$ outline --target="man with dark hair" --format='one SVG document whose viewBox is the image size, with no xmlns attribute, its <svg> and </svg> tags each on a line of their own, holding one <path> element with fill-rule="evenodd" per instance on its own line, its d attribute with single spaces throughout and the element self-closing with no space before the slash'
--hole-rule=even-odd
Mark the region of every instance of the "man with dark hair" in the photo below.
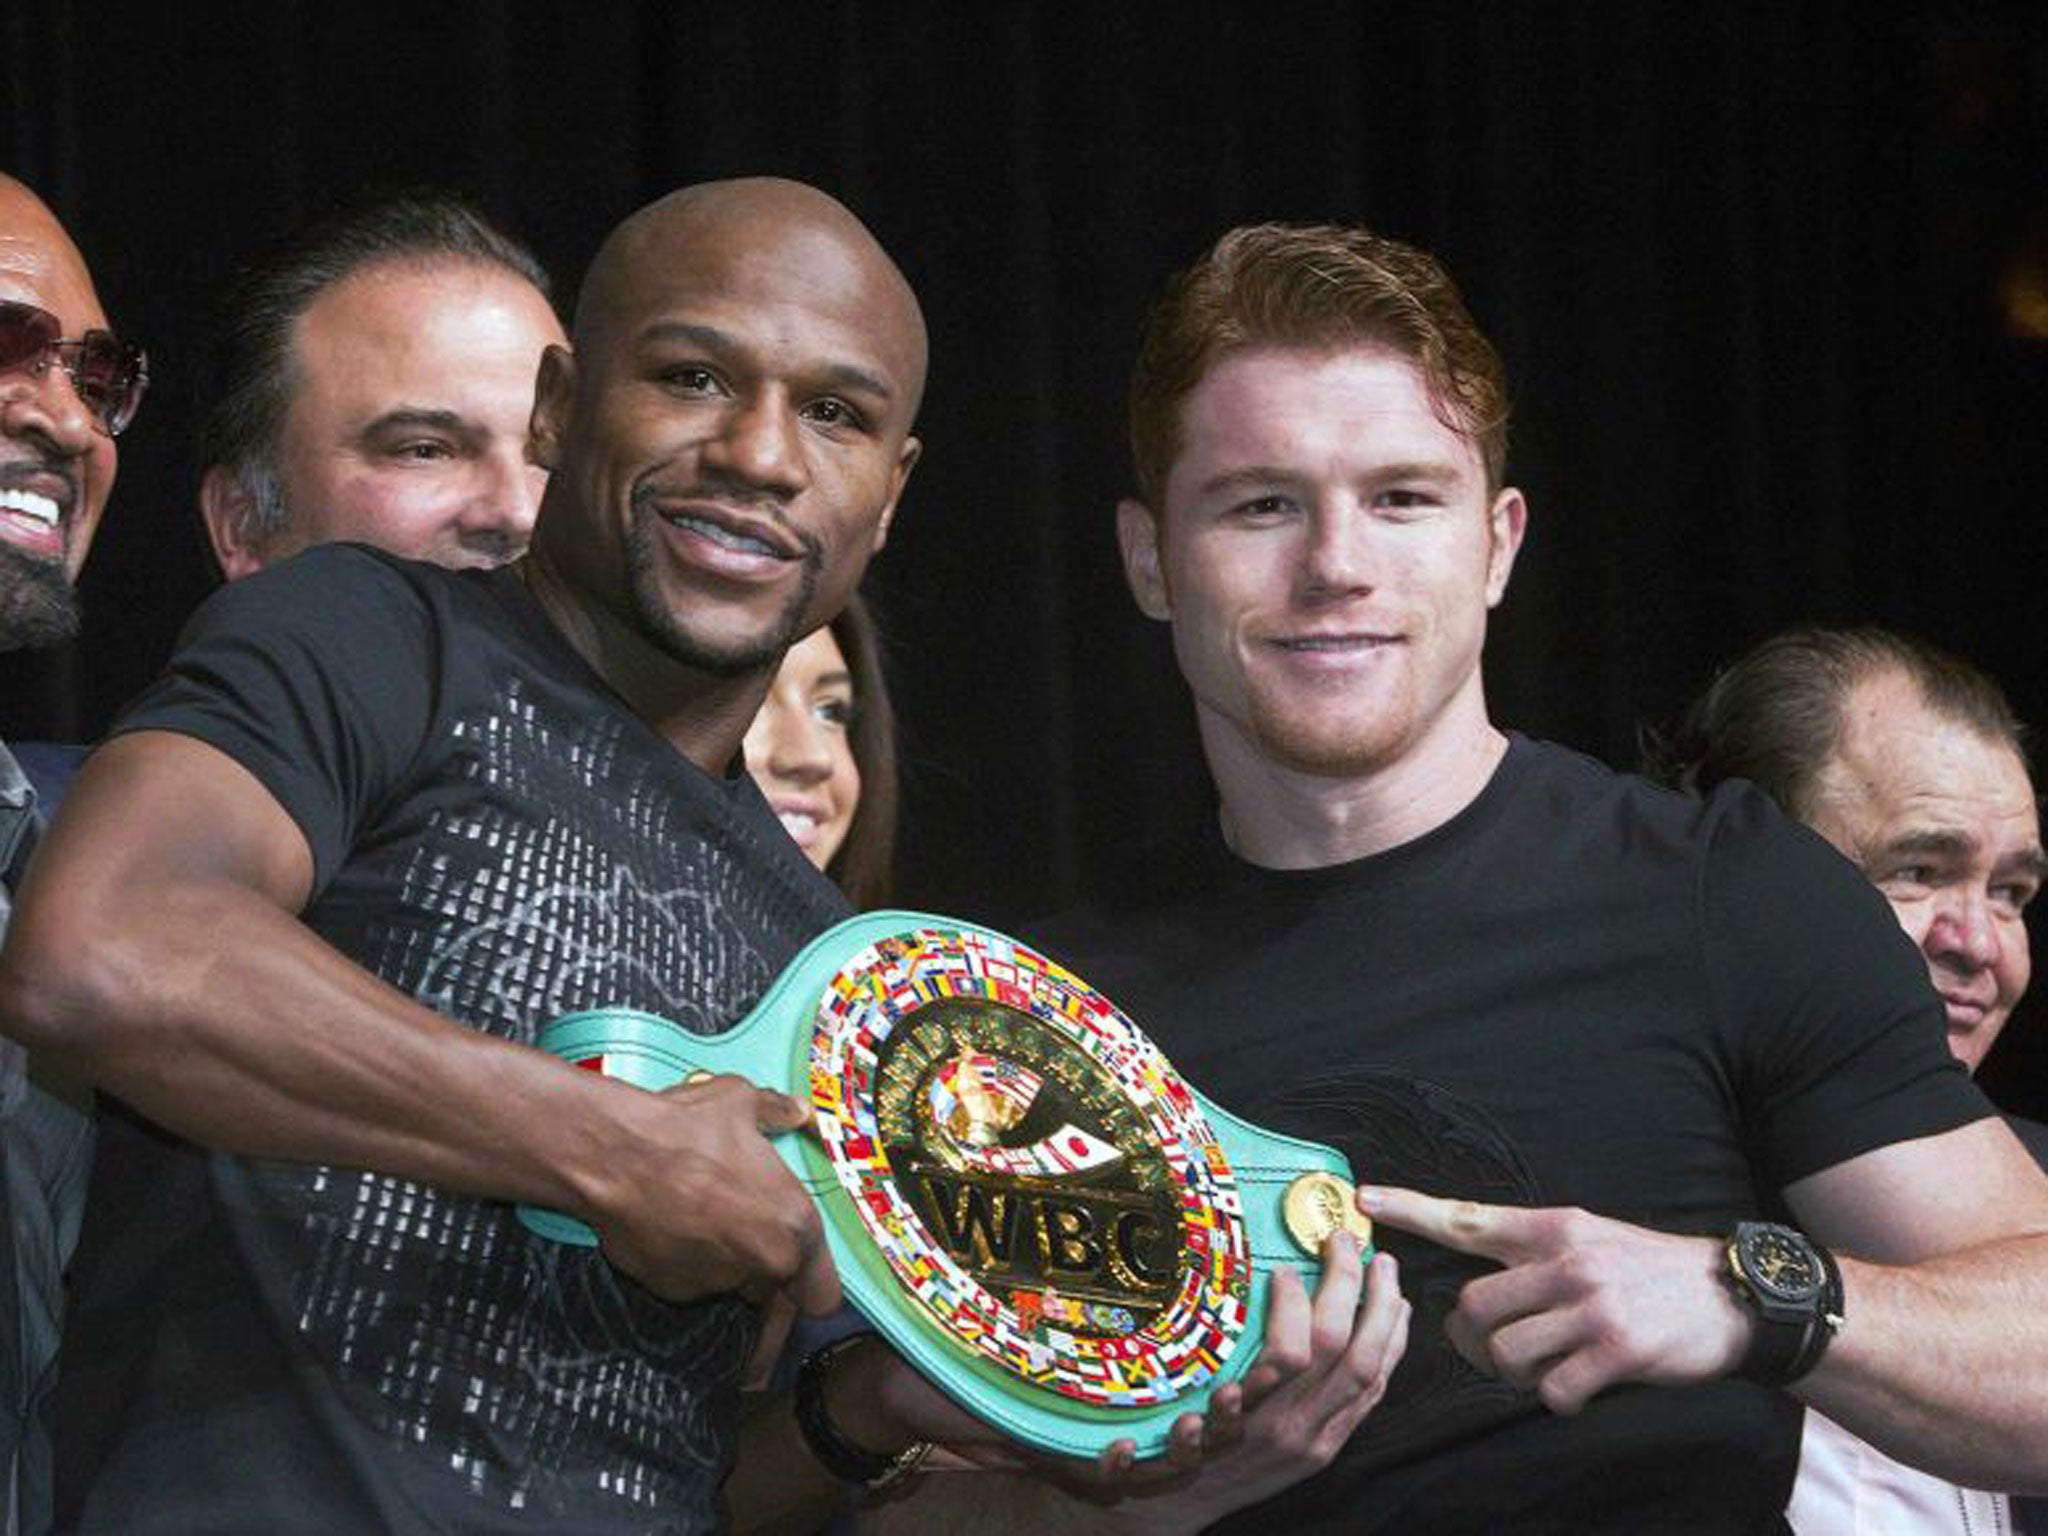
<svg viewBox="0 0 2048 1536">
<path fill-rule="evenodd" d="M 311 542 L 351 539 L 451 565 L 489 563 L 522 550 L 544 478 L 522 451 L 540 353 L 563 336 L 547 301 L 547 275 L 531 255 L 458 199 L 439 193 L 411 193 L 363 203 L 310 225 L 236 283 L 215 337 L 220 392 L 203 427 L 203 510 L 217 559 L 228 576 L 242 576 Z M 93 1184 L 96 1204 L 146 1203 L 155 1196 L 134 1175 L 158 1154 L 157 1135 L 115 1105 L 101 1105 L 65 1160 L 65 1179 L 78 1187 L 60 1232 L 68 1255 L 96 1148 L 106 1163 Z M 84 751 L 37 743 L 25 758 L 49 815 L 68 791 Z M 92 1306 L 92 1275 L 72 1279 L 71 1300 Z"/>
<path fill-rule="evenodd" d="M 548 277 L 534 257 L 463 201 L 443 193 L 413 192 L 353 205 L 307 226 L 235 280 L 221 303 L 198 446 L 201 508 L 215 558 L 231 580 L 312 544 L 347 540 L 450 566 L 497 564 L 518 555 L 527 543 L 545 475 L 525 453 L 534 379 L 542 350 L 565 339 L 547 298 Z"/>
<path fill-rule="evenodd" d="M 646 1094 L 534 1051 L 536 1029 L 558 1015 L 599 1005 L 640 1007 L 706 1033 L 730 1027 L 844 902 L 791 844 L 742 768 L 740 739 L 786 646 L 843 604 L 884 535 L 912 466 L 927 347 L 915 296 L 870 233 L 824 193 L 783 181 L 741 181 L 686 189 L 633 215 L 599 251 L 577 310 L 574 350 L 549 348 L 536 389 L 534 457 L 550 474 L 529 557 L 508 569 L 448 571 L 352 546 L 318 548 L 221 590 L 190 625 L 170 670 L 87 764 L 27 888 L 0 969 L 0 1017 L 208 1153 L 183 1160 L 152 1224 L 121 1235 L 130 1302 L 93 1344 L 92 1398 L 121 1382 L 121 1412 L 90 1418 L 63 1417 L 60 1517 L 87 1530 L 713 1529 L 737 1431 L 737 1386 L 764 1297 L 783 1290 L 814 1312 L 838 1299 L 815 1209 L 762 1134 L 802 1123 L 801 1104 L 729 1077 Z M 601 1233 L 602 1250 L 567 1248 L 527 1234 L 514 1202 L 571 1212 Z"/>
<path fill-rule="evenodd" d="M 2027 734 L 1998 684 L 1972 665 L 1917 638 L 1874 627 L 1793 630 L 1767 640 L 1716 676 L 1648 766 L 1653 778 L 1689 792 L 1705 793 L 1731 777 L 1754 781 L 1788 813 L 1821 833 L 1882 892 L 1921 952 L 1946 1011 L 1950 1049 L 1972 1074 L 1980 1067 L 2030 980 L 2030 947 L 2023 914 L 2045 875 L 2037 801 L 2027 761 Z"/>
<path fill-rule="evenodd" d="M 1939 1003 L 1874 891 L 1753 789 L 1727 788 L 1699 804 L 1492 724 L 1480 672 L 1488 611 L 1503 598 L 1528 517 L 1522 494 L 1503 483 L 1503 370 L 1440 266 L 1422 252 L 1353 228 L 1263 225 L 1233 231 L 1171 285 L 1151 320 L 1132 386 L 1131 430 L 1143 496 L 1117 508 L 1120 552 L 1139 607 L 1169 626 L 1221 804 L 1210 839 L 1133 865 L 1119 889 L 1033 936 L 1133 1012 L 1192 1082 L 1249 1120 L 1343 1148 L 1417 1315 L 1385 1399 L 1357 1428 L 1264 1436 L 1247 1412 L 1244 1444 L 1194 1477 L 1230 1531 L 1732 1531 L 1783 1530 L 1804 1397 L 1898 1453 L 1978 1484 L 2048 1483 L 2047 1181 L 1942 1047 Z M 1109 1518 L 1144 1525 L 1152 1514 L 1138 1498 Z"/>
<path fill-rule="evenodd" d="M 1748 778 L 1831 843 L 1881 892 L 1920 953 L 1946 1013 L 1949 1049 L 1974 1074 L 2028 987 L 2031 961 L 2024 913 L 2048 870 L 2025 750 L 2026 734 L 1999 685 L 1972 665 L 1916 638 L 1876 627 L 1798 629 L 1770 638 L 1718 674 L 1650 765 L 1663 781 L 1702 795 L 1730 778 Z M 1809 1412 L 1791 1515 L 1795 1530 L 1814 1536 L 1853 1529 L 1969 1532 L 2006 1529 L 2012 1512 L 2004 1495 L 1962 1487 L 1899 1464 L 1816 1412 Z M 2044 1167 L 2048 1167 L 2048 1127 L 2010 1115 L 2007 1121 Z M 2031 1519 L 2048 1518 L 2048 1501 L 2039 1504 Z"/>
<path fill-rule="evenodd" d="M 49 209 L 23 183 L 0 173 L 0 651 L 49 646 L 75 636 L 80 618 L 73 585 L 86 558 L 117 472 L 116 434 L 130 423 L 147 381 L 143 355 L 111 334 L 83 258 Z M 0 1190 L 4 1190 L 4 1251 L 0 1251 L 0 1532 L 43 1531 L 51 1518 L 49 1417 L 63 1299 L 62 1268 L 76 1238 L 93 1130 L 81 1093 L 53 1079 L 12 1040 L 0 1035 Z M 37 789 L 4 744 L 0 744 L 0 934 L 8 926 L 12 897 L 42 830 Z"/>
</svg>

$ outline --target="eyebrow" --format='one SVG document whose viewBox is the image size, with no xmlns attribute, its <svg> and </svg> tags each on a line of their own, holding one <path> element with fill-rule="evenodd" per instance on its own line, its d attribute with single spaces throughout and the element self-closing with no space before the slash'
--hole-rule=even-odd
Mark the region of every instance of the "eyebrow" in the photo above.
<svg viewBox="0 0 2048 1536">
<path fill-rule="evenodd" d="M 2048 883 L 2048 853 L 2039 847 L 2035 847 L 2018 854 L 1999 867 L 2009 872 L 2028 875 L 2038 883 Z"/>
<path fill-rule="evenodd" d="M 746 350 L 736 338 L 714 326 L 679 320 L 651 322 L 640 334 L 642 341 L 686 341 L 713 352 L 736 353 Z M 856 365 L 842 362 L 826 365 L 821 371 L 821 380 L 828 388 L 866 394 L 884 401 L 894 401 L 896 392 L 883 377 Z"/>
<path fill-rule="evenodd" d="M 1296 484 L 1308 478 L 1298 470 L 1266 465 L 1250 465 L 1222 472 L 1197 486 L 1199 495 L 1281 484 Z M 1461 472 L 1457 466 L 1439 462 L 1415 461 L 1387 465 L 1374 469 L 1366 479 L 1376 484 L 1420 481 L 1446 487 L 1459 483 Z"/>
<path fill-rule="evenodd" d="M 394 429 L 412 429 L 425 428 L 460 435 L 473 435 L 475 428 L 468 418 L 456 411 L 422 407 L 400 407 L 381 414 L 366 423 L 360 435 L 366 438 Z"/>
<path fill-rule="evenodd" d="M 1944 830 L 1924 830 L 1908 832 L 1888 841 L 1877 850 L 1881 857 L 1890 858 L 1912 855 L 1932 856 L 1950 859 L 1966 858 L 1976 848 L 1976 839 L 1961 833 Z"/>
<path fill-rule="evenodd" d="M 1915 855 L 1954 859 L 1966 858 L 1977 848 L 1977 839 L 1966 834 L 1944 830 L 1927 830 L 1907 833 L 1884 844 L 1878 851 L 1879 858 L 1886 859 Z M 2005 858 L 1996 866 L 2000 871 L 2025 874 L 2041 881 L 2048 881 L 2048 853 L 2037 845 Z"/>
</svg>

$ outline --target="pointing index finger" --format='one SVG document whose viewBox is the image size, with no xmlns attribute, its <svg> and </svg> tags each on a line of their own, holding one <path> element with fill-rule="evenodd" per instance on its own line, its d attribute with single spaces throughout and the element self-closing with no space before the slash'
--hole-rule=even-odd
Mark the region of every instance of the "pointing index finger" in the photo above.
<svg viewBox="0 0 2048 1536">
<path fill-rule="evenodd" d="M 1521 1248 L 1523 1212 L 1515 1208 L 1431 1196 L 1412 1190 L 1379 1186 L 1361 1186 L 1358 1195 L 1359 1207 L 1376 1221 L 1426 1239 L 1458 1252 L 1503 1262 L 1512 1262 Z"/>
</svg>

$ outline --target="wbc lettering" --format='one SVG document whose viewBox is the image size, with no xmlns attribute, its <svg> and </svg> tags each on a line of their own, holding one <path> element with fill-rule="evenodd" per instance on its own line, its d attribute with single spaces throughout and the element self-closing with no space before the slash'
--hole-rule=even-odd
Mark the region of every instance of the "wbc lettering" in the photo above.
<svg viewBox="0 0 2048 1536">
<path fill-rule="evenodd" d="M 1143 1306 L 1160 1304 L 1177 1278 L 1178 1264 L 1177 1220 L 1152 1208 L 1155 1202 L 1143 1196 L 1098 1189 L 1047 1190 L 930 1167 L 918 1167 L 910 1180 L 928 1228 L 954 1258 L 993 1284 L 1033 1287 L 1052 1285 L 1070 1293 Z"/>
</svg>

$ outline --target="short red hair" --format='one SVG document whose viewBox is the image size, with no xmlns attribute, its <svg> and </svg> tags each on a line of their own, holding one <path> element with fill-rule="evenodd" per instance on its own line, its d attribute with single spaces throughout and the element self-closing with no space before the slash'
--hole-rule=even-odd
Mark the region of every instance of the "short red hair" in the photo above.
<svg viewBox="0 0 2048 1536">
<path fill-rule="evenodd" d="M 1280 346 L 1320 352 L 1359 346 L 1382 347 L 1416 365 L 1445 424 L 1474 443 L 1493 491 L 1504 483 L 1510 408 L 1502 359 L 1477 326 L 1451 277 L 1434 257 L 1414 247 L 1349 226 L 1260 224 L 1228 231 L 1198 262 L 1172 279 L 1150 316 L 1128 395 L 1129 434 L 1140 495 L 1156 514 L 1162 507 L 1166 480 L 1180 451 L 1183 404 L 1222 355 L 1249 347 Z"/>
</svg>

